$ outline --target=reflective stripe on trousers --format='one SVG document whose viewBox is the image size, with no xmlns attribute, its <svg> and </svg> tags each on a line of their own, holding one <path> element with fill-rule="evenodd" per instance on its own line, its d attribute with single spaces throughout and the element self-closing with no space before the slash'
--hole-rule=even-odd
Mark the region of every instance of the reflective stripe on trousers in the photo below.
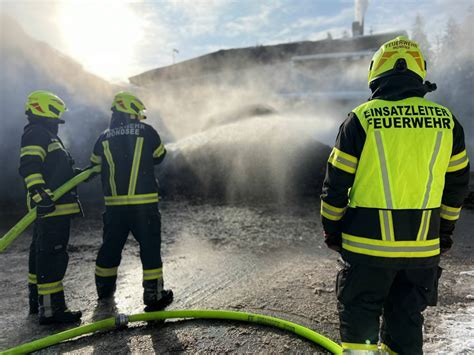
<svg viewBox="0 0 474 355">
<path fill-rule="evenodd" d="M 135 195 L 131 195 L 109 196 L 105 196 L 105 206 L 130 205 L 135 205 L 153 203 L 158 203 L 159 199 L 157 193 L 150 193 L 152 194 Z"/>
<path fill-rule="evenodd" d="M 430 240 L 410 241 L 387 241 L 376 239 L 364 238 L 342 233 L 343 244 L 342 245 L 343 249 L 356 253 L 374 256 L 398 258 L 421 258 L 435 256 L 440 253 L 439 244 L 439 238 Z"/>
<path fill-rule="evenodd" d="M 395 241 L 394 231 L 393 224 L 392 211 L 388 210 L 379 210 L 379 217 L 380 221 L 381 229 L 382 240 L 387 241 Z"/>
<path fill-rule="evenodd" d="M 95 275 L 101 277 L 110 277 L 117 276 L 118 270 L 118 266 L 116 267 L 106 268 L 100 267 L 97 265 L 96 264 L 95 271 Z"/>
<path fill-rule="evenodd" d="M 417 235 L 417 241 L 420 241 L 428 239 L 427 238 L 428 233 L 430 224 L 432 210 L 427 210 L 422 212 L 422 217 L 421 219 L 419 231 Z"/>
<path fill-rule="evenodd" d="M 41 295 L 49 295 L 51 294 L 60 292 L 64 290 L 62 282 L 62 280 L 59 281 L 50 283 L 41 284 L 37 284 L 38 290 L 38 294 Z"/>
<path fill-rule="evenodd" d="M 153 269 L 143 270 L 143 280 L 147 280 L 162 279 L 163 277 L 163 273 L 162 268 L 156 268 L 158 269 Z"/>
</svg>

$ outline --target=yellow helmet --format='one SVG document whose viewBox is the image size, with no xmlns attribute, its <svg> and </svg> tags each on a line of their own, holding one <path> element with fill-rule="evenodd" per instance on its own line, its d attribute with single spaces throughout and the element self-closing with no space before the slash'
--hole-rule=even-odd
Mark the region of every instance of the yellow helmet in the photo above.
<svg viewBox="0 0 474 355">
<path fill-rule="evenodd" d="M 409 39 L 405 36 L 400 36 L 383 44 L 374 55 L 369 68 L 368 79 L 369 86 L 372 81 L 385 75 L 393 72 L 393 70 L 400 71 L 408 70 L 418 75 L 423 80 L 426 76 L 426 62 L 417 42 Z"/>
<path fill-rule="evenodd" d="M 140 120 L 146 119 L 146 108 L 142 101 L 132 94 L 128 92 L 123 92 L 123 91 L 116 94 L 113 101 L 111 109 L 117 111 L 131 114 L 133 118 L 137 118 Z"/>
<path fill-rule="evenodd" d="M 28 96 L 25 108 L 26 113 L 31 113 L 31 116 L 35 118 L 39 118 L 43 117 L 51 121 L 59 123 L 64 123 L 61 117 L 66 110 L 67 112 L 67 108 L 63 100 L 56 95 L 47 91 L 39 90 L 33 92 Z"/>
</svg>

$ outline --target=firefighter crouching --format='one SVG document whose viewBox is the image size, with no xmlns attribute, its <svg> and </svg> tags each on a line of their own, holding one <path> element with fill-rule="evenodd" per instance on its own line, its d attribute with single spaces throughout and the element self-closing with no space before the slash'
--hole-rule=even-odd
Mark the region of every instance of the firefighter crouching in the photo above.
<svg viewBox="0 0 474 355">
<path fill-rule="evenodd" d="M 27 202 L 29 210 L 36 206 L 37 214 L 29 256 L 29 314 L 35 314 L 39 312 L 39 324 L 62 323 L 69 323 L 79 321 L 82 315 L 80 311 L 70 311 L 66 306 L 62 282 L 68 265 L 68 258 L 67 247 L 69 238 L 71 218 L 82 213 L 75 191 L 67 193 L 54 203 L 52 191 L 74 177 L 73 160 L 58 135 L 58 125 L 64 122 L 61 118 L 66 109 L 65 103 L 57 96 L 47 91 L 35 91 L 28 96 L 26 107 L 26 114 L 29 122 L 25 127 L 21 142 L 20 165 L 19 171 L 24 181 L 27 191 Z"/>
<path fill-rule="evenodd" d="M 353 110 L 340 128 L 335 145 L 329 157 L 321 204 L 321 212 L 327 246 L 341 252 L 346 267 L 337 274 L 337 293 L 341 340 L 345 354 L 421 354 L 423 342 L 423 309 L 437 304 L 438 280 L 442 271 L 438 266 L 440 255 L 451 248 L 455 222 L 459 219 L 463 200 L 467 192 L 469 177 L 469 161 L 466 153 L 463 129 L 449 109 L 424 98 L 427 93 L 436 89 L 435 85 L 423 81 L 426 75 L 426 63 L 417 43 L 405 37 L 399 37 L 384 44 L 375 54 L 370 65 L 368 79 L 372 95 L 369 100 Z M 380 328 L 379 321 L 381 315 L 383 320 Z"/>
<path fill-rule="evenodd" d="M 112 116 L 109 128 L 100 135 L 95 145 L 91 159 L 92 164 L 101 165 L 101 178 L 106 208 L 103 218 L 104 225 L 103 240 L 96 261 L 95 279 L 99 299 L 111 298 L 115 292 L 118 268 L 121 260 L 121 254 L 129 233 L 131 232 L 140 245 L 140 256 L 143 268 L 143 279 L 145 311 L 154 311 L 162 309 L 172 302 L 173 295 L 171 290 L 164 290 L 161 251 L 161 218 L 158 208 L 158 188 L 153 167 L 164 159 L 166 151 L 158 134 L 153 127 L 144 123 L 145 106 L 138 98 L 128 92 L 120 92 L 115 97 L 112 104 Z"/>
</svg>

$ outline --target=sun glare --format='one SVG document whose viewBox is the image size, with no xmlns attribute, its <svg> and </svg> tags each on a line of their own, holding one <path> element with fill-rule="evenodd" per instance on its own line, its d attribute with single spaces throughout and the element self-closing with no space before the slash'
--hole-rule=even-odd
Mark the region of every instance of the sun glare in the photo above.
<svg viewBox="0 0 474 355">
<path fill-rule="evenodd" d="M 135 62 L 135 58 L 139 57 L 138 46 L 144 35 L 142 18 L 131 9 L 130 5 L 120 1 L 87 1 L 65 0 L 61 4 L 59 14 L 59 24 L 63 38 L 68 47 L 70 55 L 82 64 L 85 69 L 111 81 L 123 80 L 130 74 Z"/>
</svg>

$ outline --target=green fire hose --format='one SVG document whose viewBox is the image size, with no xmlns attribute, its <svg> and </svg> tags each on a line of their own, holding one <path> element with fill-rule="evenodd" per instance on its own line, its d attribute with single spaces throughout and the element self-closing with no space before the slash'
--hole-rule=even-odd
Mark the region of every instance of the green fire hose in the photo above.
<svg viewBox="0 0 474 355">
<path fill-rule="evenodd" d="M 274 317 L 258 314 L 233 311 L 215 310 L 175 310 L 173 311 L 163 311 L 137 314 L 129 316 L 122 314 L 87 325 L 85 325 L 68 330 L 3 351 L 2 354 L 20 354 L 33 352 L 85 334 L 92 333 L 103 330 L 109 330 L 123 327 L 132 322 L 172 319 L 218 319 L 231 320 L 254 323 L 279 328 L 291 332 L 309 340 L 323 347 L 334 354 L 342 354 L 342 348 L 337 344 L 331 340 L 310 329 L 288 321 Z"/>
<path fill-rule="evenodd" d="M 0 239 L 0 252 L 2 252 L 25 230 L 29 225 L 35 221 L 36 217 L 36 208 L 34 208 L 28 213 L 13 227 Z M 53 200 L 57 200 L 72 189 L 89 178 L 96 173 L 100 173 L 100 167 L 101 166 L 97 165 L 82 172 L 71 179 L 54 191 L 54 196 Z"/>
<path fill-rule="evenodd" d="M 129 316 L 121 314 L 116 316 L 87 325 L 81 326 L 12 348 L 1 352 L 1 354 L 15 354 L 28 353 L 39 350 L 66 340 L 74 338 L 82 335 L 99 331 L 122 327 L 131 322 L 173 319 L 220 319 L 233 320 L 253 323 L 275 327 L 292 332 L 313 342 L 321 346 L 335 354 L 342 354 L 342 348 L 336 343 L 312 330 L 297 324 L 278 318 L 264 315 L 233 311 L 213 310 L 180 310 L 176 311 L 164 311 L 138 314 Z M 0 252 L 4 251 L 36 218 L 36 209 L 33 209 L 25 216 L 0 239 Z M 100 172 L 100 166 L 95 166 L 77 175 L 54 191 L 54 200 L 56 200 L 75 187 L 86 180 L 92 175 Z"/>
</svg>

